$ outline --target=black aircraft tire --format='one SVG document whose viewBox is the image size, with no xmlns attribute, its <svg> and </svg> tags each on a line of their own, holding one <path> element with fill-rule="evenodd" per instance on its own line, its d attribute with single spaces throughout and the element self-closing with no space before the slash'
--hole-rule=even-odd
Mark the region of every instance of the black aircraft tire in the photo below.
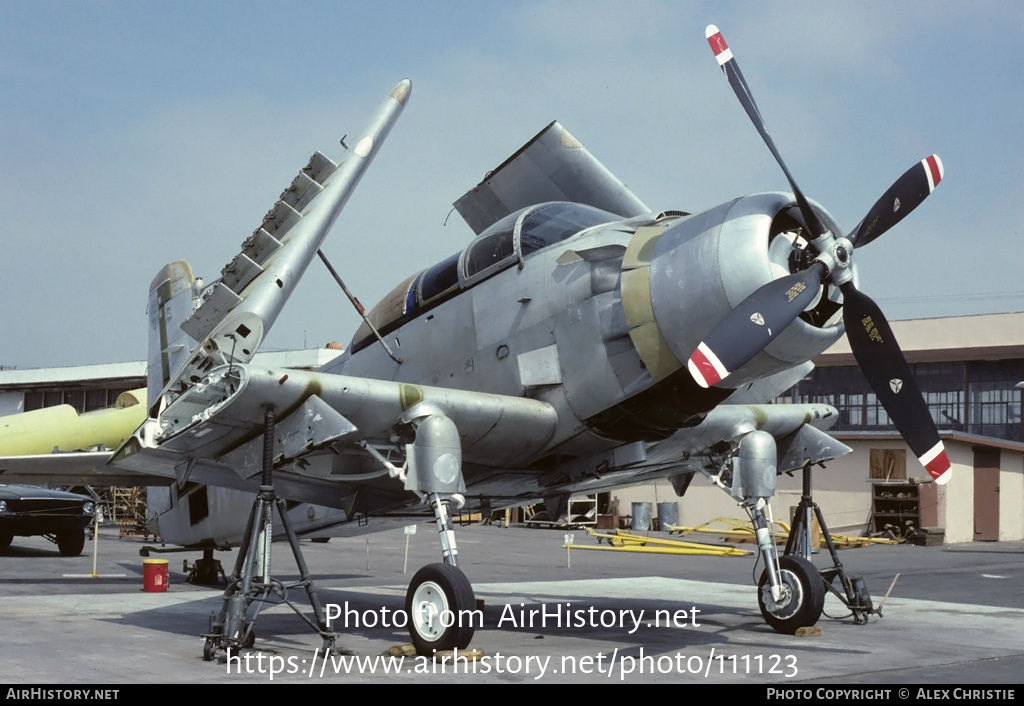
<svg viewBox="0 0 1024 706">
<path fill-rule="evenodd" d="M 822 615 L 825 593 L 825 584 L 821 575 L 812 563 L 802 557 L 790 555 L 779 558 L 780 575 L 783 583 L 789 588 L 790 597 L 780 605 L 774 605 L 771 598 L 767 571 L 763 572 L 758 584 L 758 602 L 763 617 L 767 624 L 778 632 L 785 634 L 794 634 L 799 628 L 813 626 Z"/>
<path fill-rule="evenodd" d="M 65 557 L 77 557 L 82 553 L 85 543 L 85 533 L 83 529 L 77 529 L 73 530 L 66 530 L 58 532 L 56 536 L 58 549 L 61 555 Z"/>
<path fill-rule="evenodd" d="M 470 582 L 458 568 L 447 564 L 436 563 L 422 567 L 415 575 L 408 588 L 405 605 L 409 633 L 418 655 L 431 656 L 436 652 L 467 648 L 472 638 L 474 627 L 470 612 L 475 610 L 475 596 Z"/>
</svg>

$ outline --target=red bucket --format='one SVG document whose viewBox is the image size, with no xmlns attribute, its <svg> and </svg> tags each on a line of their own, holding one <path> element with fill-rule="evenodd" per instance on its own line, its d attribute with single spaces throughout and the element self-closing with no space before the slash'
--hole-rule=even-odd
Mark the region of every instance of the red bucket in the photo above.
<svg viewBox="0 0 1024 706">
<path fill-rule="evenodd" d="M 145 559 L 143 570 L 144 592 L 165 592 L 168 584 L 168 564 L 167 560 L 159 559 Z"/>
</svg>

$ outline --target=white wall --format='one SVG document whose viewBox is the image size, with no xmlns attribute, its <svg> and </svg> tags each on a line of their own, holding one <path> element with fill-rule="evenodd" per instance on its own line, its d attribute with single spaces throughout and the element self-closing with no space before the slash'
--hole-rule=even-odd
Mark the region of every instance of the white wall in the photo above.
<svg viewBox="0 0 1024 706">
<path fill-rule="evenodd" d="M 1001 454 L 999 494 L 999 508 L 1000 518 L 999 541 L 1019 541 L 1024 540 L 1024 455 L 1004 449 Z"/>
</svg>

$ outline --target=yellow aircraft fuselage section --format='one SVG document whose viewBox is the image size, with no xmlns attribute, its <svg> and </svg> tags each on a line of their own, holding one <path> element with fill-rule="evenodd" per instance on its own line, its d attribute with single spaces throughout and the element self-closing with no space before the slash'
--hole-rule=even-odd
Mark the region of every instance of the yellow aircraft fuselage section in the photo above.
<svg viewBox="0 0 1024 706">
<path fill-rule="evenodd" d="M 146 389 L 122 393 L 113 407 L 80 414 L 71 405 L 61 405 L 7 416 L 0 418 L 0 456 L 14 456 L 52 453 L 56 449 L 62 451 L 85 450 L 102 444 L 108 449 L 116 449 L 146 420 Z"/>
</svg>

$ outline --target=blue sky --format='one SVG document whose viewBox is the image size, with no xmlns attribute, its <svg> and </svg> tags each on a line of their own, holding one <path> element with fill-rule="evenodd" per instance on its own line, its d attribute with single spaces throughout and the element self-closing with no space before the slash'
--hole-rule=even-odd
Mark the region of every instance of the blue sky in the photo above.
<svg viewBox="0 0 1024 706">
<path fill-rule="evenodd" d="M 501 2 L 20 2 L 0 0 L 0 297 L 0 364 L 22 368 L 140 360 L 146 356 L 145 308 L 149 282 L 164 263 L 184 257 L 208 281 L 213 280 L 315 149 L 336 157 L 339 137 L 356 130 L 396 81 L 412 78 L 414 94 L 402 118 L 327 241 L 325 251 L 361 300 L 371 304 L 402 278 L 462 248 L 472 235 L 450 204 L 551 120 L 558 119 L 652 208 L 701 210 L 746 193 L 787 188 L 784 178 L 733 96 L 703 37 L 706 24 L 719 25 L 744 71 L 776 142 L 805 193 L 824 204 L 845 228 L 851 228 L 898 175 L 933 151 L 945 162 L 946 179 L 921 207 L 886 236 L 856 252 L 861 286 L 893 319 L 1022 310 L 1024 257 L 1024 5 L 1012 2 Z M 315 262 L 265 343 L 268 348 L 293 348 L 349 340 L 358 320 L 325 270 Z"/>
</svg>

